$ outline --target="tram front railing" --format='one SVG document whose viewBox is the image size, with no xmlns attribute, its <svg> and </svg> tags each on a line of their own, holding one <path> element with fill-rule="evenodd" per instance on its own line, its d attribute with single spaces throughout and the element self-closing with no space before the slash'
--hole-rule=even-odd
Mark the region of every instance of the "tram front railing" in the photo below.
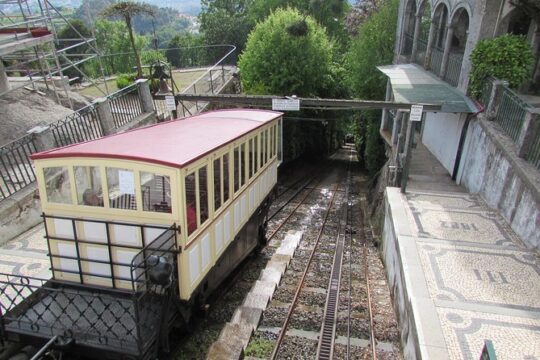
<svg viewBox="0 0 540 360">
<path fill-rule="evenodd" d="M 10 274 L 0 274 L 0 325 L 4 338 L 13 334 L 30 336 L 48 339 L 57 336 L 67 344 L 71 338 L 78 345 L 131 355 L 139 359 L 155 358 L 159 342 L 162 323 L 166 318 L 169 301 L 178 285 L 176 274 L 176 226 L 171 226 L 140 250 L 133 258 L 130 265 L 132 282 L 131 289 L 110 289 L 89 285 Z"/>
</svg>

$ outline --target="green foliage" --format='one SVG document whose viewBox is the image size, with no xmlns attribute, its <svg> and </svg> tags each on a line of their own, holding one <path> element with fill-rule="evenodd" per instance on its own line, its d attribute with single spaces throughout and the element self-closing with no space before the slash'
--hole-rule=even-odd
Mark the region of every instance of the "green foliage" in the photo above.
<svg viewBox="0 0 540 360">
<path fill-rule="evenodd" d="M 377 70 L 375 66 L 390 64 L 392 63 L 395 38 L 395 25 L 397 21 L 399 1 L 395 0 L 386 0 L 378 4 L 378 9 L 366 20 L 360 26 L 357 37 L 352 40 L 351 47 L 346 57 L 346 67 L 348 71 L 350 85 L 355 96 L 364 99 L 384 100 L 387 79 L 384 74 Z M 359 157 L 370 175 L 375 174 L 383 164 L 385 159 L 385 147 L 379 133 L 379 127 L 381 115 L 381 111 L 362 111 L 359 115 L 358 122 L 354 128 L 355 139 Z"/>
<path fill-rule="evenodd" d="M 60 49 L 74 45 L 75 41 L 70 41 L 67 39 L 81 39 L 81 37 L 91 37 L 91 32 L 81 20 L 73 20 L 58 32 L 59 46 Z M 84 54 L 88 52 L 88 45 L 83 44 L 65 51 L 65 52 L 70 55 L 70 61 L 76 62 L 84 58 L 84 56 L 76 56 L 79 54 Z M 63 74 L 71 78 L 82 76 L 76 68 L 72 67 L 69 67 L 63 70 Z M 68 62 L 63 58 L 59 58 L 63 66 L 67 66 Z"/>
<path fill-rule="evenodd" d="M 118 89 L 122 89 L 134 83 L 137 77 L 137 73 L 129 73 L 125 74 L 119 74 L 116 80 L 116 84 Z"/>
<path fill-rule="evenodd" d="M 253 336 L 247 347 L 245 352 L 245 356 L 249 356 L 259 358 L 269 358 L 272 352 L 274 345 L 273 341 L 267 339 L 258 332 L 256 332 Z"/>
<path fill-rule="evenodd" d="M 199 65 L 204 63 L 204 54 L 197 48 L 204 44 L 202 35 L 185 33 L 186 34 L 178 34 L 173 37 L 168 45 L 168 48 L 165 53 L 168 61 L 175 67 L 190 67 Z"/>
<path fill-rule="evenodd" d="M 254 26 L 247 17 L 247 12 L 248 0 L 201 0 L 202 10 L 199 16 L 200 24 L 200 30 L 203 35 L 205 44 L 211 45 L 220 44 L 229 44 L 237 47 L 237 53 L 242 53 L 249 33 Z"/>
<path fill-rule="evenodd" d="M 105 69 L 106 74 L 114 74 L 131 72 L 136 63 L 132 55 L 129 51 L 131 47 L 130 41 L 125 23 L 118 21 L 97 20 L 96 23 L 96 41 L 100 49 L 104 55 L 102 62 Z M 138 50 L 141 51 L 145 46 L 147 42 L 145 37 L 135 35 L 135 42 Z M 91 72 L 96 75 L 100 72 L 96 69 L 97 65 L 94 61 L 94 71 Z"/>
<path fill-rule="evenodd" d="M 397 21 L 399 0 L 386 0 L 375 13 L 361 25 L 358 36 L 352 40 L 351 47 L 346 57 L 346 65 L 349 75 L 348 79 L 355 95 L 363 99 L 370 99 L 383 100 L 385 95 L 386 78 L 384 74 L 377 70 L 375 66 L 391 64 L 393 59 L 393 52 L 395 40 L 395 25 Z"/>
<path fill-rule="evenodd" d="M 478 42 L 471 55 L 472 68 L 470 78 L 469 91 L 471 95 L 478 98 L 481 95 L 484 83 L 488 77 L 492 76 L 509 82 L 510 86 L 514 88 L 522 84 L 525 80 L 531 76 L 534 59 L 532 50 L 525 37 L 516 35 L 506 34 L 495 38 L 482 40 Z"/>
<path fill-rule="evenodd" d="M 331 80 L 331 75 L 333 52 L 333 47 L 323 28 L 316 23 L 311 17 L 305 17 L 293 8 L 285 10 L 278 10 L 261 23 L 259 23 L 249 37 L 246 48 L 239 61 L 244 91 L 251 94 L 259 93 L 282 95 L 317 96 L 323 93 Z M 308 28 L 305 36 L 290 35 L 286 28 L 304 19 Z"/>
<path fill-rule="evenodd" d="M 167 63 L 167 59 L 163 51 L 155 50 L 147 50 L 141 52 L 141 60 L 142 64 L 148 66 L 155 62 L 160 61 Z"/>
<path fill-rule="evenodd" d="M 134 34 L 133 33 L 132 22 L 134 17 L 140 15 L 154 16 L 155 14 L 154 8 L 147 4 L 143 3 L 128 1 L 121 1 L 108 6 L 102 10 L 101 15 L 104 17 L 121 17 L 125 22 L 129 37 L 131 46 L 135 57 L 138 77 L 142 77 L 143 75 L 141 61 Z"/>
</svg>

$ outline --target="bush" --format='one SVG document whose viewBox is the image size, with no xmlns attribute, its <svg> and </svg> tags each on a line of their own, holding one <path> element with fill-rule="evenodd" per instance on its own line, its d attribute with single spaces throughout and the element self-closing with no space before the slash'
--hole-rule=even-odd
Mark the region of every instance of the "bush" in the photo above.
<svg viewBox="0 0 540 360">
<path fill-rule="evenodd" d="M 512 88 L 518 87 L 531 75 L 534 58 L 532 50 L 525 37 L 516 35 L 507 34 L 496 38 L 483 40 L 479 41 L 471 55 L 472 68 L 470 77 L 469 92 L 472 96 L 477 98 L 481 95 L 485 81 L 488 77 L 492 76 L 496 78 L 508 81 Z"/>
<path fill-rule="evenodd" d="M 116 83 L 118 89 L 122 89 L 134 83 L 137 77 L 137 73 L 130 73 L 128 74 L 121 74 L 117 76 Z"/>
</svg>

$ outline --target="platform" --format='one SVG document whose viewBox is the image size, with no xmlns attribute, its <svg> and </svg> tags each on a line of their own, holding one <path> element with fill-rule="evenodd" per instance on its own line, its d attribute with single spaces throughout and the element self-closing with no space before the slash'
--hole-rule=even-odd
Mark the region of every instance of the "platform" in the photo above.
<svg viewBox="0 0 540 360">
<path fill-rule="evenodd" d="M 467 193 L 457 185 L 434 179 L 442 174 L 432 174 L 437 167 L 426 154 L 416 157 L 424 162 L 417 163 L 406 194 L 402 194 L 398 188 L 386 188 L 385 222 L 383 234 L 383 254 L 399 320 L 405 359 L 479 359 L 485 339 L 493 342 L 497 359 L 540 359 L 540 255 L 526 248 L 498 213 L 488 208 L 480 197 Z"/>
</svg>

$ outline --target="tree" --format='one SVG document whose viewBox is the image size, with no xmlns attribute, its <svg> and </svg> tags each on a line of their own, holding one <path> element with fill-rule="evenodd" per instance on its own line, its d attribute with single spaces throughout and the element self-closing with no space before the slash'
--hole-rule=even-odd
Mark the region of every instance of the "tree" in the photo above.
<svg viewBox="0 0 540 360">
<path fill-rule="evenodd" d="M 186 33 L 184 34 L 178 34 L 173 37 L 169 43 L 168 48 L 165 54 L 169 62 L 175 67 L 179 68 L 197 66 L 203 63 L 204 59 L 204 54 L 200 50 L 203 43 L 203 38 L 199 35 Z"/>
<path fill-rule="evenodd" d="M 154 11 L 150 5 L 136 2 L 121 1 L 105 8 L 101 13 L 103 17 L 121 17 L 124 19 L 128 32 L 130 41 L 135 57 L 137 69 L 137 73 L 139 78 L 143 76 L 141 62 L 138 50 L 135 42 L 135 38 L 133 33 L 132 22 L 134 16 L 145 14 L 143 15 L 153 16 L 155 15 Z"/>
<path fill-rule="evenodd" d="M 322 94 L 331 79 L 333 52 L 333 47 L 323 28 L 316 23 L 311 17 L 301 15 L 299 11 L 295 9 L 280 10 L 271 15 L 263 22 L 258 24 L 250 35 L 244 52 L 241 56 L 239 62 L 244 90 L 249 93 L 262 93 L 282 95 L 317 96 Z"/>
<path fill-rule="evenodd" d="M 131 47 L 130 41 L 125 23 L 118 21 L 98 20 L 95 25 L 96 27 L 96 43 L 103 54 L 102 60 L 107 74 L 130 73 L 136 64 L 133 58 L 127 49 Z M 140 52 L 145 46 L 147 42 L 145 37 L 135 35 L 134 37 L 137 50 Z M 97 63 L 93 63 L 95 68 L 92 74 L 97 75 Z"/>
<path fill-rule="evenodd" d="M 201 0 L 202 10 L 199 16 L 200 24 L 200 30 L 205 40 L 204 42 L 209 45 L 224 44 L 234 45 L 237 49 L 237 53 L 241 53 L 244 48 L 248 35 L 253 27 L 247 16 L 247 10 L 248 0 Z"/>
<path fill-rule="evenodd" d="M 350 85 L 356 96 L 365 99 L 369 99 L 384 100 L 386 84 L 386 76 L 376 69 L 376 66 L 382 65 L 391 64 L 394 56 L 393 52 L 395 40 L 395 24 L 397 23 L 398 9 L 399 2 L 396 0 L 385 0 L 377 12 L 374 12 L 371 17 L 360 26 L 359 35 L 352 40 L 351 46 L 346 57 L 346 68 L 348 69 Z"/>
<path fill-rule="evenodd" d="M 81 20 L 74 19 L 72 20 L 58 32 L 59 46 L 60 49 L 66 48 L 74 45 L 82 41 L 82 37 L 86 38 L 91 36 L 90 30 L 86 26 Z M 65 54 L 72 62 L 76 62 L 84 58 L 86 53 L 88 52 L 88 45 L 82 43 L 81 45 L 65 50 Z M 63 74 L 71 78 L 71 77 L 80 76 L 78 70 L 73 67 L 70 67 L 63 70 Z M 62 65 L 68 65 L 68 61 L 62 58 L 61 59 Z"/>
<path fill-rule="evenodd" d="M 244 92 L 252 94 L 294 95 L 305 97 L 328 97 L 338 92 L 338 88 L 333 63 L 333 46 L 324 29 L 312 17 L 303 15 L 296 9 L 279 9 L 270 15 L 265 21 L 258 24 L 249 36 L 244 53 L 240 56 L 239 65 Z M 284 127 L 284 156 L 287 161 L 305 154 L 323 154 L 330 150 L 335 130 L 333 122 L 327 126 L 314 122 L 296 122 L 286 121 Z M 320 113 L 304 111 L 294 116 L 301 117 L 321 117 Z"/>
<path fill-rule="evenodd" d="M 371 15 L 359 28 L 358 36 L 352 40 L 351 47 L 346 57 L 346 65 L 350 86 L 355 96 L 364 99 L 384 100 L 387 78 L 377 70 L 376 66 L 392 63 L 395 38 L 395 26 L 398 14 L 398 0 L 383 0 L 378 10 Z M 363 130 L 355 135 L 356 143 L 359 154 L 363 159 L 369 174 L 375 174 L 384 163 L 384 145 L 379 134 L 379 123 L 381 115 L 381 111 L 364 111 L 359 114 L 359 121 L 365 122 L 364 126 L 357 128 Z"/>
</svg>

